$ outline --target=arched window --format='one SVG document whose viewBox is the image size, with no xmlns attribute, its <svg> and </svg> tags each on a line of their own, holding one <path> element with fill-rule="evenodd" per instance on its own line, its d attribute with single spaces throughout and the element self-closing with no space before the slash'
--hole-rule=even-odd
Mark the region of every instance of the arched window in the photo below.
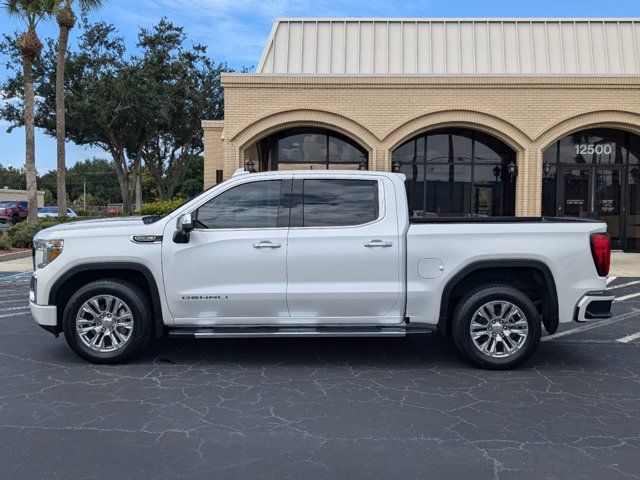
<svg viewBox="0 0 640 480">
<path fill-rule="evenodd" d="M 305 169 L 368 169 L 368 154 L 365 149 L 350 139 L 338 133 L 327 129 L 311 128 L 297 128 L 282 131 L 265 138 L 258 143 L 258 152 L 260 156 L 260 165 L 262 170 Z"/>
<path fill-rule="evenodd" d="M 508 166 L 515 163 L 516 156 L 514 151 L 501 141 L 485 133 L 469 129 L 457 128 L 428 131 L 412 139 L 395 149 L 392 155 L 392 162 L 400 165 L 400 172 L 405 173 L 409 207 L 413 216 L 429 216 L 433 215 L 452 216 L 511 216 L 515 214 L 515 180 L 509 172 Z"/>
</svg>

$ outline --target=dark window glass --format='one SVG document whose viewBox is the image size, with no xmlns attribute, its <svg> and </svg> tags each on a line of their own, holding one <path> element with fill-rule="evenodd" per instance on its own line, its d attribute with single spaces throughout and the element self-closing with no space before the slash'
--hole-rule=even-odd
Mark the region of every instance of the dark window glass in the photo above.
<svg viewBox="0 0 640 480">
<path fill-rule="evenodd" d="M 360 163 L 364 158 L 364 154 L 354 146 L 336 137 L 329 137 L 329 162 L 334 163 Z"/>
<path fill-rule="evenodd" d="M 640 136 L 632 134 L 628 134 L 628 145 L 627 149 L 628 153 L 628 164 L 638 165 L 640 156 Z"/>
<path fill-rule="evenodd" d="M 624 150 L 625 142 L 625 133 L 621 131 L 609 129 L 590 129 L 582 131 L 576 132 L 559 140 L 556 148 L 559 150 L 559 163 L 570 164 L 620 164 L 624 163 L 626 154 Z M 553 144 L 548 150 L 553 149 Z"/>
<path fill-rule="evenodd" d="M 281 132 L 260 142 L 260 150 L 271 154 L 271 169 L 357 169 L 363 164 L 368 167 L 368 156 L 367 152 L 349 139 L 329 130 L 313 129 L 297 129 Z M 268 164 L 268 156 L 262 163 Z"/>
<path fill-rule="evenodd" d="M 304 180 L 303 187 L 303 226 L 307 227 L 324 226 L 344 226 L 365 224 L 378 218 L 378 186 L 377 181 L 359 180 L 324 179 L 322 180 Z"/>
<path fill-rule="evenodd" d="M 438 215 L 461 216 L 470 213 L 471 177 L 471 166 L 467 165 L 428 165 L 426 173 L 426 211 L 430 213 L 434 213 Z"/>
<path fill-rule="evenodd" d="M 269 228 L 277 226 L 281 180 L 270 180 L 246 183 L 232 188 L 214 198 L 198 209 L 196 217 L 196 228 L 218 229 L 227 228 Z"/>
<path fill-rule="evenodd" d="M 408 164 L 402 164 L 400 170 L 406 177 L 405 186 L 410 213 L 413 216 L 420 216 L 426 213 L 422 207 L 425 203 L 425 180 L 424 182 L 425 167 L 424 163 L 419 163 L 416 162 Z"/>
<path fill-rule="evenodd" d="M 627 205 L 628 203 L 626 222 L 627 227 L 626 238 L 626 249 L 634 251 L 640 251 L 640 170 L 638 166 L 634 165 L 629 169 L 627 184 Z"/>
<path fill-rule="evenodd" d="M 20 208 L 28 208 L 28 202 L 20 202 L 19 204 Z"/>
<path fill-rule="evenodd" d="M 311 133 L 307 134 L 301 134 L 293 135 L 283 138 L 278 141 L 278 161 L 282 163 L 306 163 L 325 162 L 327 155 L 327 140 L 326 135 Z"/>
<path fill-rule="evenodd" d="M 467 162 L 471 162 L 472 158 L 472 145 L 471 132 L 462 131 L 460 134 L 451 134 L 449 137 L 449 142 L 451 157 L 455 163 Z"/>
<path fill-rule="evenodd" d="M 449 134 L 429 134 L 427 137 L 427 162 L 437 162 L 446 163 L 450 161 L 451 155 L 451 146 L 449 142 Z"/>
<path fill-rule="evenodd" d="M 542 193 L 542 216 L 557 216 L 556 206 L 557 166 L 549 164 L 545 173 L 543 170 Z"/>
<path fill-rule="evenodd" d="M 512 149 L 501 141 L 484 133 L 466 129 L 453 128 L 428 132 L 405 143 L 395 150 L 392 155 L 392 160 L 402 162 L 400 170 L 407 177 L 406 186 L 410 213 L 415 216 L 444 215 L 515 215 L 515 182 L 508 173 L 508 166 L 516 157 Z M 426 161 L 423 152 L 426 141 Z"/>
</svg>

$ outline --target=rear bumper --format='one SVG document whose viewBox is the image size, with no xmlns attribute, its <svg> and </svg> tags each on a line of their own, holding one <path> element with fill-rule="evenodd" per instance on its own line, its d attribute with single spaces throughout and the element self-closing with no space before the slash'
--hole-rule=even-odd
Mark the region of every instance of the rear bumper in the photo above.
<svg viewBox="0 0 640 480">
<path fill-rule="evenodd" d="M 38 305 L 30 301 L 30 306 L 31 314 L 36 323 L 46 330 L 57 335 L 57 306 L 42 305 Z"/>
<path fill-rule="evenodd" d="M 612 316 L 611 309 L 612 303 L 615 298 L 614 294 L 604 291 L 598 292 L 589 292 L 580 299 L 575 308 L 574 320 L 577 322 L 585 322 L 595 320 L 607 319 Z"/>
</svg>

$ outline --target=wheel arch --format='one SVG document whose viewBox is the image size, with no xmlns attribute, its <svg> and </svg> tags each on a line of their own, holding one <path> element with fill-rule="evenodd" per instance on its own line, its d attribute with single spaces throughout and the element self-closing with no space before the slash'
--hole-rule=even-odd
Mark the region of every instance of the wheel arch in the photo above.
<svg viewBox="0 0 640 480">
<path fill-rule="evenodd" d="M 445 335 L 449 333 L 456 299 L 461 297 L 456 295 L 460 289 L 475 281 L 503 281 L 507 278 L 512 277 L 517 273 L 528 272 L 533 276 L 529 279 L 524 279 L 530 283 L 532 278 L 543 290 L 540 294 L 542 302 L 542 321 L 548 333 L 553 334 L 557 330 L 559 322 L 559 311 L 557 291 L 554 278 L 548 266 L 543 261 L 522 259 L 516 260 L 488 260 L 471 263 L 455 274 L 446 284 L 442 293 L 438 323 L 438 331 Z"/>
<path fill-rule="evenodd" d="M 131 282 L 144 290 L 150 297 L 154 322 L 155 337 L 159 338 L 163 336 L 165 328 L 162 315 L 162 310 L 158 285 L 151 271 L 144 265 L 133 262 L 103 262 L 78 265 L 68 270 L 55 281 L 49 293 L 48 305 L 57 305 L 57 317 L 56 334 L 61 331 L 63 308 L 75 290 L 81 285 L 93 281 L 106 278 L 117 278 Z"/>
</svg>

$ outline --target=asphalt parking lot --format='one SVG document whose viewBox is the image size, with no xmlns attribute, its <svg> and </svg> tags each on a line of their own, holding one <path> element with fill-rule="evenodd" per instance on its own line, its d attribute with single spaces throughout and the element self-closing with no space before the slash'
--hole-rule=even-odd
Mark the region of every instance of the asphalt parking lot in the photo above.
<svg viewBox="0 0 640 480">
<path fill-rule="evenodd" d="M 0 479 L 80 478 L 85 479 L 245 478 L 268 479 L 414 478 L 621 479 L 640 478 L 640 333 L 640 294 L 640 279 L 620 278 L 610 284 L 618 298 L 613 319 L 582 327 L 574 323 L 544 340 L 534 358 L 517 371 L 495 372 L 474 369 L 461 361 L 448 341 L 434 334 L 402 339 L 370 339 L 166 340 L 156 344 L 133 364 L 95 367 L 75 357 L 62 338 L 56 339 L 33 323 L 27 309 L 28 274 L 4 274 L 0 279 Z"/>
</svg>

